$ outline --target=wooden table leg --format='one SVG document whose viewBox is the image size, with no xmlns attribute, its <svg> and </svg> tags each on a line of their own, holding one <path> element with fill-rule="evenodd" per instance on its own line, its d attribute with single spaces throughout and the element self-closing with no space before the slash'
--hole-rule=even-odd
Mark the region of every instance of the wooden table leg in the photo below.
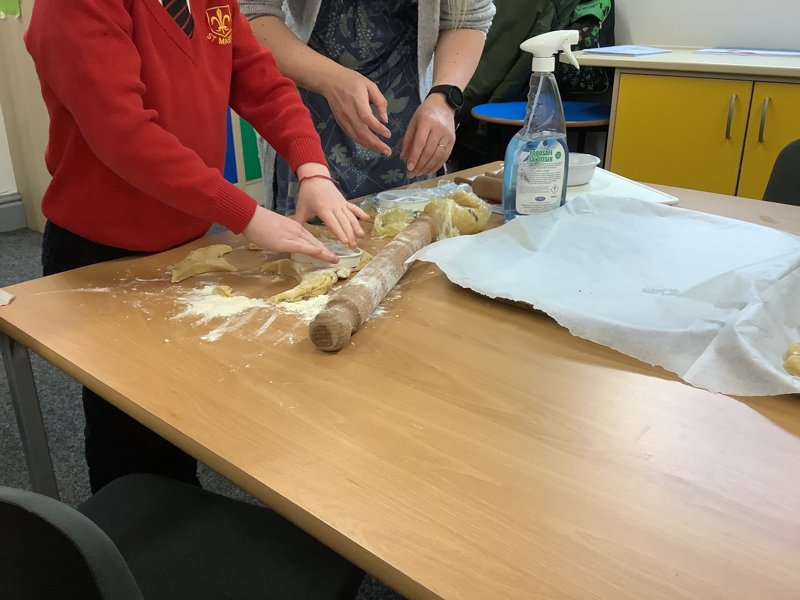
<svg viewBox="0 0 800 600">
<path fill-rule="evenodd" d="M 33 491 L 58 499 L 58 491 L 39 402 L 32 371 L 29 353 L 26 347 L 0 332 L 0 349 L 9 385 L 12 403 L 16 417 Z"/>
</svg>

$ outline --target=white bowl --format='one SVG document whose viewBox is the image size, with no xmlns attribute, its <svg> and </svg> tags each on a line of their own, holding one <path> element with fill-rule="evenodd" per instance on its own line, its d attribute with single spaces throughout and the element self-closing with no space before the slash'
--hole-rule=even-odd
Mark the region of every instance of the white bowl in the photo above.
<svg viewBox="0 0 800 600">
<path fill-rule="evenodd" d="M 325 241 L 324 243 L 327 248 L 337 255 L 339 262 L 335 265 L 321 259 L 311 257 L 307 255 L 296 253 L 291 254 L 291 260 L 301 263 L 309 263 L 313 266 L 320 268 L 337 268 L 341 267 L 348 268 L 355 268 L 361 261 L 363 251 L 359 248 L 350 248 L 334 241 Z"/>
<path fill-rule="evenodd" d="M 391 190 L 380 192 L 376 194 L 379 210 L 387 210 L 397 207 L 410 211 L 421 211 L 430 201 L 430 194 L 417 190 L 412 189 L 408 190 Z"/>
<path fill-rule="evenodd" d="M 590 181 L 594 174 L 596 166 L 600 163 L 600 158 L 593 155 L 581 153 L 577 153 L 569 152 L 569 168 L 567 186 L 573 186 L 584 185 Z"/>
</svg>

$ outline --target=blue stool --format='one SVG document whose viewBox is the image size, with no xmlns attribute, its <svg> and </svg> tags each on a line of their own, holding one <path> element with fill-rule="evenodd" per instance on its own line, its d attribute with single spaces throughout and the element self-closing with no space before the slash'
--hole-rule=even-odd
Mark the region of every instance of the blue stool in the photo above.
<svg viewBox="0 0 800 600">
<path fill-rule="evenodd" d="M 586 133 L 590 131 L 607 131 L 610 117 L 610 106 L 598 103 L 571 101 L 563 101 L 565 120 L 567 129 L 576 129 L 578 134 L 577 151 L 582 153 L 585 147 Z M 513 102 L 500 102 L 477 105 L 471 109 L 472 116 L 479 120 L 517 128 L 508 136 L 508 140 L 523 125 L 527 103 L 523 100 Z"/>
</svg>

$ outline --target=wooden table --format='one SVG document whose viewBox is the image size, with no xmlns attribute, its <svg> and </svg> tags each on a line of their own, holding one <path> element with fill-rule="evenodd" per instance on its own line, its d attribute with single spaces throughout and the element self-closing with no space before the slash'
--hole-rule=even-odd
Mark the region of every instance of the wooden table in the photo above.
<svg viewBox="0 0 800 600">
<path fill-rule="evenodd" d="M 185 248 L 147 257 L 102 264 L 5 288 L 18 299 L 0 309 L 7 368 L 25 401 L 27 346 L 410 598 L 541 599 L 799 598 L 800 585 L 800 397 L 735 398 L 694 389 L 670 374 L 570 334 L 546 316 L 490 300 L 452 285 L 430 264 L 419 262 L 342 352 L 329 355 L 316 350 L 307 338 L 307 326 L 296 317 L 262 308 L 230 320 L 203 324 L 180 314 L 180 298 L 203 285 L 221 283 L 258 298 L 283 287 L 258 275 L 263 255 L 247 250 L 241 237 L 221 236 L 236 247 L 230 258 L 242 270 L 169 284 L 167 270 L 187 253 Z M 800 208 L 672 189 L 683 205 L 800 233 Z"/>
</svg>

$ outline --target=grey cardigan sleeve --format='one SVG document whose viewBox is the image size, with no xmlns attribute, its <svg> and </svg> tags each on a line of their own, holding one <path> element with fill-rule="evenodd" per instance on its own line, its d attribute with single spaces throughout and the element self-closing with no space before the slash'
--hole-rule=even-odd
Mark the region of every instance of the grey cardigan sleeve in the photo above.
<svg viewBox="0 0 800 600">
<path fill-rule="evenodd" d="M 275 16 L 285 22 L 286 16 L 282 9 L 283 0 L 239 0 L 240 9 L 244 16 L 249 20 L 264 16 Z"/>
<path fill-rule="evenodd" d="M 466 10 L 461 21 L 459 23 L 459 15 L 452 14 L 449 9 L 449 4 L 448 0 L 440 0 L 440 30 L 444 30 L 460 28 L 465 29 L 473 29 L 481 31 L 485 35 L 488 31 L 491 25 L 496 9 L 493 0 L 472 0 L 467 3 Z"/>
</svg>

